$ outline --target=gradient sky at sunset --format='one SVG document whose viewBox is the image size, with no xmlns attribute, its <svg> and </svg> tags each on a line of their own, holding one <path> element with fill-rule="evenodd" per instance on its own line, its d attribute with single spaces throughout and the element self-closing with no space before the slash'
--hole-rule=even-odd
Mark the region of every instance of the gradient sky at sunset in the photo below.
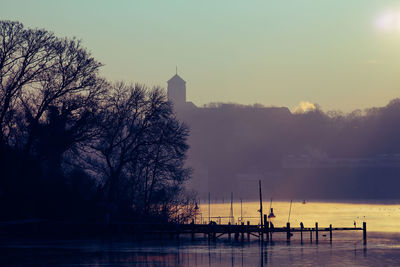
<svg viewBox="0 0 400 267">
<path fill-rule="evenodd" d="M 78 37 L 94 56 L 105 65 L 101 73 L 110 80 L 121 80 L 165 86 L 167 81 L 174 73 L 177 64 L 179 73 L 187 82 L 187 99 L 198 105 L 213 102 L 234 102 L 246 104 L 257 103 L 295 108 L 301 100 L 320 104 L 324 110 L 340 109 L 346 111 L 374 106 L 386 105 L 389 100 L 400 96 L 400 1 L 378 0 L 352 0 L 226 1 L 205 0 L 201 1 L 158 1 L 148 0 L 138 1 L 72 0 L 66 1 L 44 0 L 40 1 L 18 0 L 0 0 L 0 19 L 19 20 L 28 27 L 46 28 L 59 36 Z"/>
</svg>

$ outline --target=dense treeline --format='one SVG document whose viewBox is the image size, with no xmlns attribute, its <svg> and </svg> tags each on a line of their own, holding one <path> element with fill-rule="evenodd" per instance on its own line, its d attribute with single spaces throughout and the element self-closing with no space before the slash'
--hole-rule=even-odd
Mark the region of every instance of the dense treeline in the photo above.
<svg viewBox="0 0 400 267">
<path fill-rule="evenodd" d="M 155 219 L 172 220 L 178 212 L 190 217 L 193 206 L 183 191 L 183 182 L 190 177 L 190 170 L 184 167 L 187 149 L 188 128 L 176 119 L 171 105 L 167 100 L 164 91 L 158 88 L 149 89 L 142 85 L 110 84 L 98 75 L 101 66 L 76 39 L 60 38 L 45 30 L 27 29 L 17 22 L 0 21 L 0 202 L 2 219 L 45 218 L 88 220 L 111 219 Z"/>
<path fill-rule="evenodd" d="M 215 196 L 229 198 L 231 191 L 241 198 L 257 198 L 258 179 L 263 179 L 264 194 L 278 198 L 339 198 L 343 199 L 366 198 L 400 198 L 400 191 L 396 189 L 400 186 L 400 99 L 395 99 L 383 107 L 358 110 L 347 114 L 340 112 L 325 112 L 317 107 L 309 112 L 295 113 L 286 108 L 255 106 L 246 106 L 234 104 L 216 104 L 201 108 L 188 108 L 177 115 L 190 126 L 191 132 L 189 139 L 190 150 L 189 155 L 190 164 L 196 167 L 191 182 L 198 192 L 201 198 L 206 199 L 209 191 Z M 289 157 L 322 163 L 297 168 L 284 163 Z M 333 165 L 324 168 L 322 162 L 330 162 L 335 159 L 354 160 L 362 164 Z"/>
</svg>

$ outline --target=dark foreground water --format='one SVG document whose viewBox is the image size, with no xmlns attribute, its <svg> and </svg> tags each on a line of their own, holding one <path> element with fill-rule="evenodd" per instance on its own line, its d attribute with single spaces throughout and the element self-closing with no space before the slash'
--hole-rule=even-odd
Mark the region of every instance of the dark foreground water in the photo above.
<svg viewBox="0 0 400 267">
<path fill-rule="evenodd" d="M 369 233 L 367 246 L 363 245 L 361 233 L 334 233 L 334 239 L 331 245 L 327 237 L 321 235 L 319 244 L 310 243 L 308 235 L 301 246 L 298 236 L 294 236 L 290 244 L 286 243 L 283 235 L 276 234 L 274 243 L 262 246 L 256 238 L 244 243 L 231 241 L 226 238 L 220 239 L 216 242 L 210 242 L 201 235 L 197 236 L 195 242 L 183 237 L 179 242 L 175 240 L 151 241 L 141 242 L 125 240 L 112 240 L 108 239 L 100 240 L 35 240 L 17 239 L 0 240 L 0 266 L 129 266 L 267 266 L 400 266 L 400 235 L 387 233 Z"/>
</svg>

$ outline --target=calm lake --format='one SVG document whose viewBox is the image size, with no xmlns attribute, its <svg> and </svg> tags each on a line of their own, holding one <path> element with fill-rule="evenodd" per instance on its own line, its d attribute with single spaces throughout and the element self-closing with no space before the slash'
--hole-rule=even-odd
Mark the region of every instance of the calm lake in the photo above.
<svg viewBox="0 0 400 267">
<path fill-rule="evenodd" d="M 274 220 L 275 226 L 284 226 L 290 218 L 291 225 L 297 227 L 301 221 L 305 227 L 313 227 L 317 221 L 322 228 L 331 224 L 335 227 L 344 227 L 361 226 L 363 221 L 367 221 L 368 243 L 364 247 L 361 232 L 334 232 L 332 245 L 329 238 L 320 233 L 319 244 L 311 243 L 307 236 L 301 246 L 298 233 L 294 233 L 291 243 L 287 245 L 285 234 L 274 234 L 274 243 L 261 246 L 257 238 L 252 237 L 250 242 L 236 242 L 223 236 L 216 242 L 210 242 L 202 235 L 196 235 L 196 240 L 191 242 L 190 237 L 183 237 L 179 240 L 166 240 L 155 242 L 148 241 L 139 243 L 126 238 L 113 240 L 58 240 L 54 239 L 36 240 L 15 239 L 11 240 L 0 240 L 0 266 L 38 265 L 43 266 L 169 266 L 334 266 L 400 266 L 400 204 L 393 201 L 387 204 L 374 202 L 362 203 L 353 203 L 293 202 L 289 216 L 290 202 L 273 202 L 272 207 L 276 216 Z M 233 203 L 234 222 L 249 221 L 253 224 L 259 222 L 259 203 L 254 202 Z M 210 205 L 210 217 L 217 222 L 227 223 L 230 219 L 231 203 L 219 203 Z M 208 220 L 208 205 L 202 204 L 197 217 L 197 222 Z M 270 202 L 263 203 L 265 213 L 270 210 Z"/>
</svg>

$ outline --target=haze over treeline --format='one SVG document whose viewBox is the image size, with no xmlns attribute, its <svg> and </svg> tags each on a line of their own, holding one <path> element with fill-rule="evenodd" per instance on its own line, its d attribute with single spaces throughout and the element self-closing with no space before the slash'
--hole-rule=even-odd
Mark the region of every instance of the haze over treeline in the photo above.
<svg viewBox="0 0 400 267">
<path fill-rule="evenodd" d="M 198 189 L 203 199 L 210 190 L 214 198 L 228 199 L 231 191 L 238 198 L 256 198 L 258 178 L 262 180 L 265 195 L 277 198 L 343 198 L 347 199 L 374 198 L 399 198 L 400 172 L 400 99 L 394 99 L 386 106 L 378 108 L 371 108 L 364 111 L 357 110 L 347 114 L 340 112 L 325 112 L 318 108 L 305 112 L 295 113 L 286 108 L 263 107 L 259 105 L 249 106 L 234 104 L 213 104 L 200 108 L 186 107 L 178 110 L 179 117 L 190 126 L 191 134 L 189 139 L 190 149 L 190 162 L 195 169 L 192 185 Z"/>
</svg>

